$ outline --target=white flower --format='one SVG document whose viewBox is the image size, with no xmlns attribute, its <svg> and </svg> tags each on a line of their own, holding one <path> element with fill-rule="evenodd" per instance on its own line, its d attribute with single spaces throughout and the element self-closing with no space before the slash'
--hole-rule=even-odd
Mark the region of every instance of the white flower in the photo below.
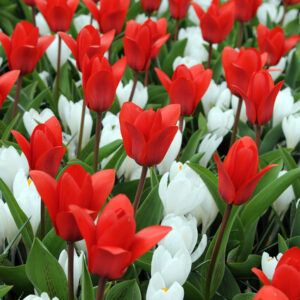
<svg viewBox="0 0 300 300">
<path fill-rule="evenodd" d="M 78 34 L 85 26 L 90 25 L 91 17 L 90 13 L 89 15 L 87 15 L 81 14 L 72 19 L 77 32 Z M 94 28 L 99 29 L 98 23 L 93 17 L 92 24 Z"/>
<path fill-rule="evenodd" d="M 1 56 L 0 58 L 0 66 L 1 66 L 3 62 L 3 58 Z"/>
<path fill-rule="evenodd" d="M 182 287 L 179 283 L 175 281 L 171 286 L 167 287 L 163 278 L 161 274 L 159 273 L 155 273 L 150 279 L 146 295 L 146 300 L 183 300 L 184 296 L 184 291 Z"/>
<path fill-rule="evenodd" d="M 179 65 L 183 64 L 189 68 L 191 68 L 193 66 L 201 63 L 200 61 L 192 57 L 186 56 L 185 57 L 177 56 L 174 61 L 173 64 L 173 68 L 174 72 L 175 70 Z"/>
<path fill-rule="evenodd" d="M 277 78 L 278 78 L 285 68 L 287 59 L 286 57 L 282 57 L 279 61 L 278 64 L 271 67 L 270 70 L 269 74 L 270 74 L 274 82 Z M 272 69 L 276 70 L 277 71 L 272 71 Z"/>
<path fill-rule="evenodd" d="M 278 262 L 280 259 L 282 255 L 280 252 L 277 256 L 278 257 L 270 257 L 270 256 L 267 252 L 263 252 L 261 263 L 263 273 L 266 275 L 269 280 L 272 280 L 273 275 Z"/>
<path fill-rule="evenodd" d="M 144 13 L 140 14 L 138 14 L 135 19 L 136 22 L 140 24 L 143 24 L 150 18 Z M 151 15 L 150 19 L 155 22 L 157 21 L 157 18 L 152 16 Z"/>
<path fill-rule="evenodd" d="M 49 72 L 48 72 L 44 70 L 44 72 L 43 70 L 40 74 L 39 72 L 39 77 L 40 77 L 46 86 L 48 86 L 47 77 L 48 79 L 50 75 Z"/>
<path fill-rule="evenodd" d="M 34 129 L 38 124 L 43 123 L 44 123 L 52 117 L 54 116 L 54 113 L 48 108 L 46 108 L 39 113 L 39 112 L 32 108 L 30 110 L 25 112 L 23 116 L 23 122 L 26 129 L 30 137 Z"/>
<path fill-rule="evenodd" d="M 184 284 L 191 270 L 191 258 L 189 253 L 187 249 L 183 248 L 174 253 L 169 252 L 165 247 L 160 245 L 154 252 L 151 265 L 151 277 L 157 272 L 159 272 L 164 280 L 166 286 L 170 286 L 177 281 L 180 285 Z"/>
<path fill-rule="evenodd" d="M 247 120 L 246 109 L 245 103 L 242 99 L 242 105 L 240 113 L 240 120 L 244 122 L 248 121 Z M 231 102 L 232 107 L 234 111 L 234 115 L 236 115 L 239 99 L 239 98 L 234 95 L 232 95 Z"/>
<path fill-rule="evenodd" d="M 209 132 L 211 132 L 215 134 L 219 137 L 224 137 L 231 129 L 233 125 L 234 121 L 234 119 L 233 110 L 228 110 L 224 112 L 218 107 L 214 107 L 209 111 L 207 121 L 207 125 Z"/>
<path fill-rule="evenodd" d="M 259 21 L 259 23 L 264 24 L 262 25 L 267 25 L 267 23 L 268 17 L 272 22 L 276 23 L 278 23 L 281 21 L 283 14 L 284 10 L 283 6 L 280 6 L 277 4 L 269 2 L 269 3 L 263 2 L 259 7 L 256 14 Z"/>
<path fill-rule="evenodd" d="M 288 148 L 294 149 L 296 147 L 300 140 L 300 130 L 296 130 L 300 128 L 300 115 L 298 114 L 294 114 L 296 115 L 291 115 L 287 117 L 284 117 L 282 124 L 283 133 L 284 133 L 287 145 L 287 149 Z"/>
<path fill-rule="evenodd" d="M 22 300 L 60 300 L 56 297 L 55 297 L 51 299 L 46 292 L 44 292 L 40 295 L 42 296 L 30 295 L 29 295 L 25 298 Z"/>
<path fill-rule="evenodd" d="M 169 6 L 168 0 L 162 0 L 161 3 L 161 4 L 158 10 L 157 15 L 159 18 L 162 17 L 163 13 L 164 14 L 167 10 L 168 12 Z"/>
<path fill-rule="evenodd" d="M 37 13 L 35 17 L 36 21 L 36 25 L 39 29 L 39 32 L 40 36 L 51 35 L 51 31 L 43 15 L 39 12 L 40 13 Z"/>
<path fill-rule="evenodd" d="M 283 26 L 287 25 L 289 23 L 297 18 L 299 10 L 297 9 L 292 9 L 287 11 L 284 19 Z"/>
</svg>

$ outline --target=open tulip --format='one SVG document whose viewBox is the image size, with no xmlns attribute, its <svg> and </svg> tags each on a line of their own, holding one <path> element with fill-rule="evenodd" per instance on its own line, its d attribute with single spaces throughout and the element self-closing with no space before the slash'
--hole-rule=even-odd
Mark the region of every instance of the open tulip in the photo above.
<svg viewBox="0 0 300 300">
<path fill-rule="evenodd" d="M 134 215 L 134 211 L 130 200 L 124 195 L 121 194 L 111 199 L 101 213 L 95 226 L 92 218 L 85 211 L 74 205 L 70 206 L 81 233 L 86 242 L 88 253 L 88 267 L 90 272 L 102 277 L 102 278 L 117 279 L 123 276 L 128 266 L 134 261 L 150 249 L 169 233 L 171 227 L 158 225 L 147 227 L 135 234 L 136 226 Z"/>
<path fill-rule="evenodd" d="M 14 84 L 18 78 L 20 71 L 18 70 L 12 70 L 14 71 L 10 71 L 0 76 L 0 108 L 1 108 L 8 94 L 12 88 Z"/>
<path fill-rule="evenodd" d="M 283 293 L 278 289 L 272 286 L 268 285 L 266 286 L 264 286 L 261 288 L 253 299 L 256 300 L 289 300 L 289 298 Z"/>
<path fill-rule="evenodd" d="M 71 165 L 62 174 L 58 182 L 53 178 L 44 172 L 40 171 L 31 171 L 30 175 L 38 191 L 48 210 L 49 214 L 57 235 L 63 238 L 64 240 L 73 242 L 82 239 L 82 236 L 72 213 L 70 209 L 70 205 L 76 205 L 90 217 L 92 222 L 95 220 L 106 199 L 113 188 L 115 176 L 115 170 L 104 170 L 91 175 L 87 172 L 79 165 Z"/>
<path fill-rule="evenodd" d="M 214 154 L 214 158 L 217 164 L 219 180 L 218 189 L 219 193 L 224 201 L 230 204 L 240 205 L 248 201 L 252 194 L 257 183 L 263 175 L 275 165 L 271 165 L 264 168 L 264 169 L 257 173 L 259 162 L 257 147 L 254 141 L 250 137 L 246 136 L 236 141 L 230 149 L 223 164 L 217 154 Z"/>
<path fill-rule="evenodd" d="M 212 76 L 212 71 L 209 69 L 205 70 L 202 64 L 198 64 L 188 69 L 185 65 L 180 65 L 176 68 L 171 80 L 164 72 L 156 68 L 155 70 L 160 80 L 168 92 L 170 99 L 171 104 L 181 104 L 181 115 L 184 116 L 193 114 L 199 102 L 206 91 L 210 83 Z"/>
<path fill-rule="evenodd" d="M 11 131 L 12 133 L 26 157 L 31 170 L 40 170 L 45 172 L 54 177 L 56 176 L 59 166 L 65 152 L 65 147 L 62 146 L 62 133 L 60 124 L 56 117 L 49 118 L 49 120 L 42 124 L 39 124 L 34 130 L 31 136 L 30 142 L 27 141 L 25 137 L 18 132 L 14 130 Z"/>
<path fill-rule="evenodd" d="M 161 3 L 161 0 L 141 0 L 142 9 L 147 12 L 151 14 L 154 11 L 158 10 Z"/>
<path fill-rule="evenodd" d="M 235 17 L 238 21 L 243 22 L 248 22 L 254 17 L 259 6 L 261 5 L 262 1 L 263 0 L 234 0 L 236 9 L 235 13 Z"/>
<path fill-rule="evenodd" d="M 169 0 L 170 13 L 173 18 L 176 19 L 181 19 L 185 18 L 190 4 L 190 0 Z"/>
</svg>

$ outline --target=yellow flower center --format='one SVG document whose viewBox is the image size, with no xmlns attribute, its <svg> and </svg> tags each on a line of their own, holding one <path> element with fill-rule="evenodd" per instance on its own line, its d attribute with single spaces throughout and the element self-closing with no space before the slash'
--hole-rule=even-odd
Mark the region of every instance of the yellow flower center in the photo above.
<svg viewBox="0 0 300 300">
<path fill-rule="evenodd" d="M 179 170 L 181 171 L 183 167 L 181 166 L 183 165 L 179 165 Z"/>
<path fill-rule="evenodd" d="M 28 186 L 30 186 L 32 181 L 33 180 L 29 179 L 26 181 L 28 182 Z"/>
<path fill-rule="evenodd" d="M 168 290 L 168 288 L 164 288 L 166 287 L 160 289 L 163 290 L 165 292 L 169 291 Z"/>
<path fill-rule="evenodd" d="M 269 262 L 274 259 L 272 257 L 267 260 Z"/>
</svg>

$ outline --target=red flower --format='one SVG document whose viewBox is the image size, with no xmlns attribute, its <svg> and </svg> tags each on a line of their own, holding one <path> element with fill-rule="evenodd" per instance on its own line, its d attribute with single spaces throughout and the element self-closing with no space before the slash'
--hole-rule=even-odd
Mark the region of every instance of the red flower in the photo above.
<svg viewBox="0 0 300 300">
<path fill-rule="evenodd" d="M 25 75 L 33 72 L 35 67 L 37 63 L 44 53 L 55 37 L 53 36 L 49 36 L 39 37 L 39 28 L 34 26 L 30 23 L 26 21 L 22 21 L 16 25 L 11 38 L 10 38 L 2 32 L 0 32 L 0 41 L 2 44 L 8 60 L 9 68 L 12 70 L 20 70 L 22 75 Z"/>
<path fill-rule="evenodd" d="M 18 132 L 14 130 L 11 131 L 16 140 L 27 159 L 29 166 L 31 170 L 40 170 L 45 172 L 54 177 L 56 176 L 59 166 L 65 152 L 65 149 L 62 145 L 62 134 L 61 127 L 58 121 L 54 116 L 47 121 L 36 126 L 31 136 L 30 142 L 27 141 L 23 135 Z"/>
<path fill-rule="evenodd" d="M 18 79 L 20 72 L 19 70 L 13 70 L 15 71 L 10 71 L 0 76 L 0 108 L 1 108 L 7 96 L 17 79 Z"/>
<path fill-rule="evenodd" d="M 269 280 L 264 273 L 260 270 L 256 268 L 252 268 L 252 270 L 266 286 L 272 286 L 274 292 L 275 288 L 281 291 L 287 298 L 282 297 L 277 299 L 283 299 L 296 300 L 300 299 L 300 284 L 299 286 L 300 278 L 300 248 L 294 247 L 285 252 L 279 261 L 277 265 L 274 273 L 272 279 L 272 284 Z M 271 298 L 262 298 L 265 299 L 275 299 L 270 297 Z M 259 292 L 262 294 L 267 292 Z M 259 298 L 255 298 L 258 300 Z"/>
<path fill-rule="evenodd" d="M 169 0 L 170 12 L 172 17 L 176 19 L 182 19 L 186 17 L 187 11 L 191 0 Z"/>
<path fill-rule="evenodd" d="M 130 2 L 130 0 L 101 0 L 101 5 L 99 10 L 93 0 L 82 0 L 87 7 L 99 25 L 101 33 L 105 33 L 114 29 L 117 35 L 122 31 L 122 29 L 126 17 Z"/>
<path fill-rule="evenodd" d="M 288 5 L 295 5 L 299 3 L 300 3 L 300 0 L 284 0 L 282 1 Z"/>
<path fill-rule="evenodd" d="M 50 29 L 54 32 L 63 31 L 67 31 L 70 27 L 72 20 L 74 14 L 78 5 L 79 0 L 36 0 L 36 4 L 38 8 L 46 20 Z"/>
<path fill-rule="evenodd" d="M 35 6 L 36 5 L 35 0 L 23 0 L 24 3 L 29 6 Z"/>
<path fill-rule="evenodd" d="M 272 286 L 271 286 L 268 285 L 261 288 L 253 299 L 254 300 L 289 300 L 289 298 L 278 289 Z"/>
<path fill-rule="evenodd" d="M 89 216 L 91 220 L 95 220 L 106 199 L 113 188 L 115 177 L 115 170 L 104 170 L 91 175 L 84 170 L 80 165 L 71 165 L 62 174 L 58 182 L 53 178 L 44 172 L 40 171 L 31 171 L 30 175 L 38 191 L 48 210 L 49 214 L 57 235 L 61 237 L 65 240 L 74 242 L 82 239 L 81 234 L 73 215 L 70 210 L 70 205 L 76 205 Z"/>
<path fill-rule="evenodd" d="M 86 55 L 85 57 L 82 70 L 83 79 L 84 99 L 87 105 L 90 109 L 99 113 L 106 111 L 111 107 L 115 97 L 116 89 L 122 77 L 126 67 L 126 58 L 124 57 L 118 61 L 111 67 L 107 59 L 100 55 L 96 55 L 90 60 Z"/>
<path fill-rule="evenodd" d="M 77 37 L 77 42 L 72 37 L 67 34 L 63 32 L 59 32 L 60 36 L 71 50 L 76 60 L 78 70 L 82 72 L 82 67 L 84 56 L 87 55 L 91 59 L 95 55 L 100 54 L 98 55 L 103 55 L 107 51 L 111 44 L 114 38 L 114 30 L 111 31 L 105 34 L 101 37 L 98 31 L 91 25 L 87 25 L 80 31 Z"/>
<path fill-rule="evenodd" d="M 246 93 L 242 90 L 236 86 L 232 86 L 243 98 L 245 102 L 248 121 L 253 124 L 264 125 L 272 118 L 274 103 L 284 81 L 279 82 L 274 86 L 273 80 L 271 76 L 267 70 L 261 70 L 252 74 L 249 84 L 248 89 Z"/>
<path fill-rule="evenodd" d="M 162 71 L 156 68 L 155 70 L 160 80 L 168 92 L 171 104 L 181 104 L 181 116 L 189 115 L 193 114 L 199 102 L 206 91 L 210 83 L 212 77 L 212 73 L 211 69 L 205 70 L 201 63 L 194 66 L 189 69 L 184 65 L 179 65 L 176 69 L 172 76 L 172 80 Z"/>
<path fill-rule="evenodd" d="M 161 3 L 161 0 L 141 0 L 142 9 L 147 12 L 149 13 L 153 13 L 151 12 L 158 10 L 159 7 Z"/>
<path fill-rule="evenodd" d="M 165 17 L 155 22 L 148 19 L 142 26 L 133 20 L 131 20 L 127 23 L 125 31 L 125 36 L 123 39 L 124 50 L 127 60 L 129 67 L 136 71 L 136 72 L 145 71 L 149 68 L 150 64 L 150 60 L 156 58 L 162 45 L 168 40 L 170 34 L 166 34 L 167 27 L 167 23 Z"/>
<path fill-rule="evenodd" d="M 252 194 L 257 183 L 262 176 L 275 165 L 268 166 L 258 173 L 257 173 L 259 162 L 257 147 L 254 141 L 249 136 L 245 136 L 234 143 L 230 149 L 223 164 L 217 154 L 214 154 L 214 159 L 217 163 L 219 180 L 218 189 L 220 195 L 224 201 L 230 204 L 240 205 L 248 201 Z"/>
<path fill-rule="evenodd" d="M 236 9 L 235 16 L 236 19 L 241 22 L 248 22 L 254 17 L 259 6 L 261 5 L 262 1 L 263 0 L 234 0 Z"/>
<path fill-rule="evenodd" d="M 268 56 L 267 63 L 269 66 L 276 65 L 283 56 L 299 41 L 300 35 L 295 35 L 285 39 L 284 32 L 281 27 L 276 27 L 270 30 L 264 25 L 260 24 L 257 28 L 257 39 L 259 48 L 261 53 L 267 52 Z"/>
<path fill-rule="evenodd" d="M 168 105 L 162 109 L 158 109 L 155 113 L 152 108 L 146 111 L 144 111 L 138 106 L 131 102 L 127 102 L 123 104 L 119 117 L 121 132 L 125 149 L 127 155 L 135 160 L 139 164 L 143 166 L 151 166 L 159 164 L 163 159 L 178 129 L 176 125 L 180 114 L 180 105 Z"/>
<path fill-rule="evenodd" d="M 234 49 L 229 47 L 225 47 L 222 54 L 222 62 L 225 73 L 225 76 L 228 87 L 232 93 L 239 97 L 240 96 L 239 92 L 234 88 L 237 86 L 246 93 L 248 88 L 249 83 L 251 76 L 253 73 L 262 69 L 266 61 L 267 55 L 261 55 L 257 49 L 251 48 L 245 49 L 242 47 L 239 52 Z"/>
<path fill-rule="evenodd" d="M 200 21 L 200 25 L 202 33 L 203 39 L 210 43 L 221 43 L 227 36 L 230 32 L 232 28 L 234 23 L 235 11 L 235 5 L 233 1 L 229 1 L 221 6 L 219 6 L 219 0 L 212 0 L 211 4 L 206 13 L 196 2 L 192 2 L 192 4 L 198 17 Z"/>
<path fill-rule="evenodd" d="M 128 266 L 138 258 L 150 249 L 169 233 L 171 227 L 158 225 L 147 227 L 135 234 L 136 226 L 133 208 L 129 199 L 124 195 L 120 194 L 110 200 L 100 215 L 96 225 L 94 223 L 91 217 L 83 210 L 76 206 L 70 206 L 73 213 L 81 233 L 85 240 L 88 252 L 88 268 L 90 272 L 102 277 L 102 278 L 117 279 L 123 276 Z"/>
</svg>

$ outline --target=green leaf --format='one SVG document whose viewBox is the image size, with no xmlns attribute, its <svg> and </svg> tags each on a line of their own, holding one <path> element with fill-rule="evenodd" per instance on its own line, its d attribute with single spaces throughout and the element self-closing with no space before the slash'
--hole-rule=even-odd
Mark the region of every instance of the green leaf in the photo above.
<svg viewBox="0 0 300 300">
<path fill-rule="evenodd" d="M 68 285 L 66 277 L 64 272 L 57 260 L 47 249 L 42 243 L 39 239 L 35 238 L 33 245 L 27 259 L 26 268 L 26 273 L 28 277 L 32 283 L 39 293 L 43 292 L 47 292 L 50 298 L 57 297 L 61 300 L 68 300 Z"/>
<path fill-rule="evenodd" d="M 140 290 L 136 280 L 127 280 L 129 281 L 124 281 L 120 283 L 119 283 L 112 287 L 107 295 L 106 300 L 121 300 L 119 299 L 126 300 L 140 300 L 142 299 Z"/>
<path fill-rule="evenodd" d="M 243 293 L 245 294 L 240 294 L 235 296 L 232 300 L 252 300 L 254 298 L 256 294 L 254 293 Z"/>
<path fill-rule="evenodd" d="M 94 299 L 94 294 L 92 282 L 90 275 L 87 268 L 86 263 L 84 256 L 82 258 L 82 267 L 81 286 L 81 300 L 87 300 Z"/>
<path fill-rule="evenodd" d="M 151 187 L 152 189 L 159 184 L 159 180 L 156 172 L 155 171 L 154 167 L 151 167 L 149 168 L 150 172 L 150 177 Z"/>
<path fill-rule="evenodd" d="M 7 294 L 13 287 L 14 286 L 0 285 L 0 298 L 1 298 Z"/>
<path fill-rule="evenodd" d="M 2 140 L 6 141 L 7 140 L 8 140 L 11 134 L 11 130 L 12 130 L 19 119 L 20 115 L 19 112 L 16 117 L 12 120 L 6 128 L 2 136 Z"/>
<path fill-rule="evenodd" d="M 64 240 L 55 233 L 55 229 L 53 228 L 52 228 L 43 239 L 43 243 L 44 245 L 54 257 L 58 258 L 62 250 L 66 248 L 66 241 Z"/>
<path fill-rule="evenodd" d="M 286 252 L 289 248 L 283 237 L 282 238 L 281 234 L 278 234 L 278 252 L 282 253 Z"/>
<path fill-rule="evenodd" d="M 113 156 L 105 166 L 104 169 L 112 169 L 119 170 L 120 167 L 125 159 L 127 155 L 123 146 L 123 144 L 114 154 Z"/>
<path fill-rule="evenodd" d="M 300 236 L 300 205 L 297 206 L 299 207 L 297 207 L 293 223 L 291 230 L 291 237 Z"/>
<path fill-rule="evenodd" d="M 299 65 L 300 59 L 300 55 L 298 51 L 297 50 L 293 53 L 292 58 L 286 69 L 285 82 L 287 84 L 293 89 L 294 88 L 296 88 L 297 77 L 298 77 L 300 69 Z"/>
<path fill-rule="evenodd" d="M 259 153 L 262 154 L 270 151 L 274 149 L 274 148 L 277 144 L 279 140 L 283 135 L 281 122 L 278 124 L 273 128 L 268 131 L 264 137 L 259 147 Z"/>
<path fill-rule="evenodd" d="M 242 262 L 236 262 L 228 261 L 227 264 L 230 270 L 235 277 L 241 279 L 247 279 L 253 275 L 251 268 L 256 267 L 260 268 L 261 262 L 261 256 L 259 255 L 250 254 L 246 260 Z"/>
<path fill-rule="evenodd" d="M 150 273 L 151 271 L 151 264 L 153 255 L 153 251 L 150 250 L 136 260 L 134 263 L 141 268 L 146 271 Z"/>
<path fill-rule="evenodd" d="M 203 298 L 201 293 L 200 292 L 191 282 L 187 281 L 186 281 L 183 287 L 184 289 L 184 295 L 185 299 L 192 300 L 202 300 Z"/>
</svg>

